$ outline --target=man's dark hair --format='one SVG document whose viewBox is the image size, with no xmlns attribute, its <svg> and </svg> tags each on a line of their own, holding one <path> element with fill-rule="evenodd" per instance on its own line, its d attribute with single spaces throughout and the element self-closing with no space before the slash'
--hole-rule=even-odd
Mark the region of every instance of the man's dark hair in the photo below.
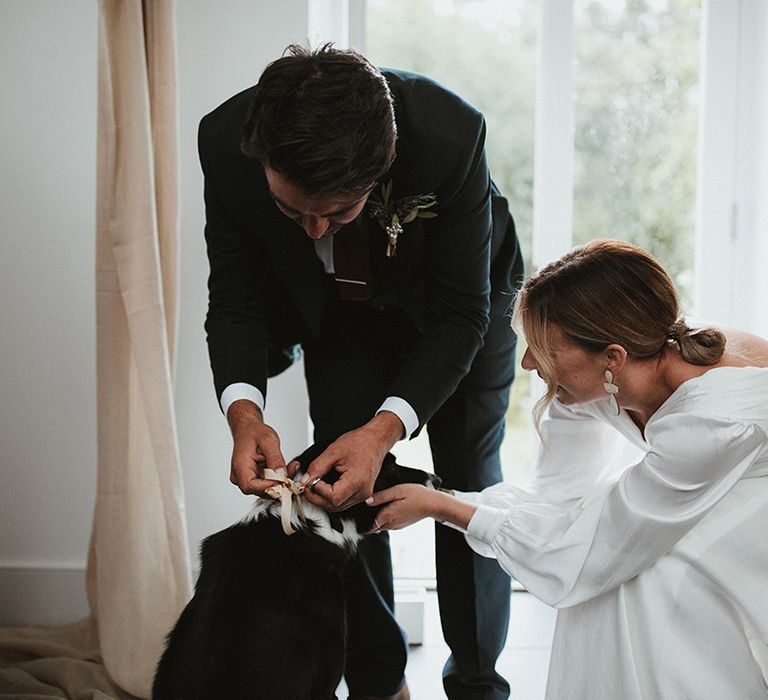
<svg viewBox="0 0 768 700">
<path fill-rule="evenodd" d="M 396 128 L 391 94 L 385 78 L 365 57 L 353 50 L 339 50 L 327 43 L 314 51 L 297 45 L 288 46 L 285 55 L 269 64 L 258 81 L 240 147 L 247 156 L 256 157 L 310 197 L 334 195 L 361 196 L 389 169 L 395 154 Z"/>
</svg>

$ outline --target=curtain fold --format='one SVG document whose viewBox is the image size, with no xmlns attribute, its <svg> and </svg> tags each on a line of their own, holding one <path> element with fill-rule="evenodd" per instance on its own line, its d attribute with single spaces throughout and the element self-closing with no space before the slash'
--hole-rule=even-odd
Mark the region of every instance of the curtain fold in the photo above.
<svg viewBox="0 0 768 700">
<path fill-rule="evenodd" d="M 88 597 L 97 627 L 102 658 L 109 674 L 119 686 L 135 696 L 149 697 L 153 673 L 167 634 L 191 594 L 190 561 L 174 411 L 173 388 L 178 288 L 178 211 L 175 29 L 173 0 L 100 0 L 97 174 L 96 288 L 97 348 L 98 462 L 97 492 L 87 576 Z"/>
</svg>

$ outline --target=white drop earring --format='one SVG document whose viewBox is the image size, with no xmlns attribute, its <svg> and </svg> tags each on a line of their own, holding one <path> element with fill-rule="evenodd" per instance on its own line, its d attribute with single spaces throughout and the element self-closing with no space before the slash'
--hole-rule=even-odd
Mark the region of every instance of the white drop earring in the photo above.
<svg viewBox="0 0 768 700">
<path fill-rule="evenodd" d="M 619 391 L 619 387 L 614 382 L 614 376 L 610 369 L 606 369 L 604 373 L 605 380 L 604 387 L 609 396 L 609 404 L 615 415 L 619 415 L 620 409 L 616 396 Z"/>
</svg>

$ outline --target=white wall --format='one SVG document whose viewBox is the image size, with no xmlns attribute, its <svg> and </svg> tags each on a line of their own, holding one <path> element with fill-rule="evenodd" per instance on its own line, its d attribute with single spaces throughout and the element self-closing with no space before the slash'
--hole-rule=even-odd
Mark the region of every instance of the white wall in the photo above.
<svg viewBox="0 0 768 700">
<path fill-rule="evenodd" d="M 0 83 L 4 102 L 0 115 L 0 267 L 0 437 L 2 448 L 0 459 L 0 624 L 56 624 L 76 619 L 86 613 L 83 576 L 95 494 L 96 448 L 94 263 L 97 39 L 98 17 L 96 0 L 0 1 Z M 177 2 L 181 168 L 181 297 L 177 383 L 177 415 L 192 548 L 196 552 L 200 538 L 234 521 L 249 503 L 228 483 L 230 438 L 214 398 L 202 326 L 205 312 L 207 267 L 203 237 L 202 181 L 196 155 L 196 129 L 200 117 L 232 94 L 253 84 L 265 65 L 291 42 L 303 42 L 308 34 L 306 2 L 273 3 L 268 0 L 199 0 Z M 306 402 L 302 387 L 301 368 L 297 366 L 271 384 L 267 416 L 283 436 L 287 454 L 303 449 L 306 439 Z"/>
<path fill-rule="evenodd" d="M 0 26 L 0 58 L 3 104 L 0 114 L 0 198 L 0 392 L 1 475 L 0 584 L 0 622 L 19 620 L 27 603 L 15 598 L 17 587 L 41 590 L 40 578 L 50 579 L 48 572 L 76 570 L 61 576 L 77 591 L 90 528 L 95 481 L 96 439 L 95 418 L 94 223 L 97 15 L 95 2 L 62 3 L 38 0 L 32 3 L 3 2 Z"/>
</svg>

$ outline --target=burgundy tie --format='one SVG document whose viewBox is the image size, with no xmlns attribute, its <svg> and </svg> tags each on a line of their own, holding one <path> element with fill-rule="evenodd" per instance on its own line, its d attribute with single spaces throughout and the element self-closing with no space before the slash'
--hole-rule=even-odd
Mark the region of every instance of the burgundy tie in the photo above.
<svg viewBox="0 0 768 700">
<path fill-rule="evenodd" d="M 345 225 L 333 235 L 333 253 L 336 285 L 340 299 L 347 301 L 369 301 L 373 295 L 373 279 L 370 271 L 368 242 L 366 233 L 353 221 Z"/>
</svg>

